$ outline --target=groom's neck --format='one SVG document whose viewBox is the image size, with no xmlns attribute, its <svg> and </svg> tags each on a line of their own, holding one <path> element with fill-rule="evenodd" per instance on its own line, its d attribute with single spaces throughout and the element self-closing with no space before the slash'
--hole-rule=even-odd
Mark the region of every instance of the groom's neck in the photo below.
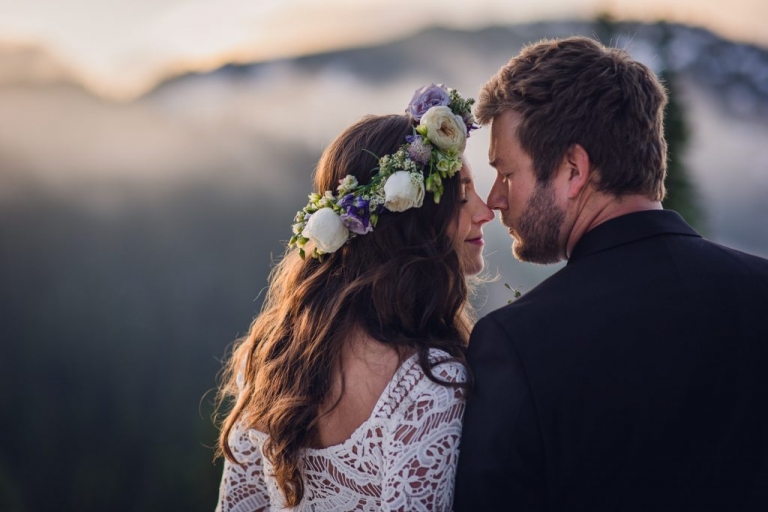
<svg viewBox="0 0 768 512">
<path fill-rule="evenodd" d="M 573 249 L 583 235 L 608 220 L 632 213 L 642 211 L 663 209 L 660 201 L 653 200 L 641 195 L 626 195 L 619 197 L 595 192 L 578 212 L 567 239 L 566 248 L 566 257 L 570 258 Z"/>
</svg>

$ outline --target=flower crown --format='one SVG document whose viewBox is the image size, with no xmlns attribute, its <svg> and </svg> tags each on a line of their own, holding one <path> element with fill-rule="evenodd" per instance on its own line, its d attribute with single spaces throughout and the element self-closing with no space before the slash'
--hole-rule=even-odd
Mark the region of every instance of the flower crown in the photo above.
<svg viewBox="0 0 768 512">
<path fill-rule="evenodd" d="M 462 167 L 462 156 L 470 130 L 477 129 L 471 110 L 474 98 L 464 99 L 457 91 L 440 84 L 431 84 L 416 91 L 406 111 L 418 124 L 395 154 L 378 157 L 378 171 L 367 184 L 361 186 L 353 175 L 346 175 L 339 183 L 335 194 L 329 190 L 322 195 L 315 193 L 310 194 L 308 204 L 296 214 L 288 247 L 298 246 L 301 258 L 306 257 L 304 245 L 311 241 L 315 247 L 310 256 L 321 259 L 324 254 L 333 253 L 355 236 L 367 234 L 375 229 L 380 214 L 387 212 L 400 212 L 422 206 L 425 192 L 431 192 L 435 203 L 439 203 L 443 192 L 443 180 L 453 177 Z"/>
</svg>

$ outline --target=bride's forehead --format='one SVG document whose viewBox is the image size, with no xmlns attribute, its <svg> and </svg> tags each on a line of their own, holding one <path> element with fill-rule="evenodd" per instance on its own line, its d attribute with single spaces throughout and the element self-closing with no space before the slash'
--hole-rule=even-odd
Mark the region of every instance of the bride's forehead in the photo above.
<svg viewBox="0 0 768 512">
<path fill-rule="evenodd" d="M 459 172 L 462 182 L 466 179 L 471 180 L 473 175 L 472 168 L 466 156 L 462 156 L 462 166 Z"/>
</svg>

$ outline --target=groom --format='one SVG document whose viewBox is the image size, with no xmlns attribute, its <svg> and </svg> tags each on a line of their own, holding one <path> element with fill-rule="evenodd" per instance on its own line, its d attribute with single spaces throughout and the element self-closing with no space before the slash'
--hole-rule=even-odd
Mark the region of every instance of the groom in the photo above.
<svg viewBox="0 0 768 512">
<path fill-rule="evenodd" d="M 474 389 L 467 404 L 455 499 L 455 511 L 690 510 L 768 510 L 768 261 L 703 240 L 676 212 L 663 210 L 666 146 L 663 136 L 664 89 L 650 70 L 621 50 L 609 49 L 587 38 L 570 38 L 529 45 L 483 87 L 475 115 L 481 124 L 491 124 L 490 161 L 498 174 L 488 199 L 513 238 L 513 253 L 519 260 L 547 264 L 567 259 L 568 265 L 514 303 L 483 318 L 473 330 L 467 356 L 474 375 Z"/>
</svg>

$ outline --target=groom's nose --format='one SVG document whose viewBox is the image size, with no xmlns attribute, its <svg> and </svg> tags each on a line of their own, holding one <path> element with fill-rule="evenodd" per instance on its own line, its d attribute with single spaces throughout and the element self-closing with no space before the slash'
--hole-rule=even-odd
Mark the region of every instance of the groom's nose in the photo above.
<svg viewBox="0 0 768 512">
<path fill-rule="evenodd" d="M 506 185 L 501 180 L 497 178 L 492 187 L 486 202 L 489 207 L 494 210 L 506 210 L 508 206 Z"/>
</svg>

